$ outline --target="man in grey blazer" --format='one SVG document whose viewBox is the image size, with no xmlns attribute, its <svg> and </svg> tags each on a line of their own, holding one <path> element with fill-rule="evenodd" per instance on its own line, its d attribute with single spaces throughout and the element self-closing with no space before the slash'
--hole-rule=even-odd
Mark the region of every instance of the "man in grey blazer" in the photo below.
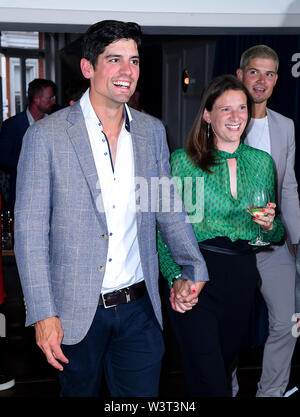
<svg viewBox="0 0 300 417">
<path fill-rule="evenodd" d="M 291 332 L 294 324 L 292 320 L 295 310 L 295 254 L 300 235 L 300 219 L 299 198 L 294 170 L 295 148 L 294 126 L 293 121 L 274 111 L 267 108 L 267 102 L 272 93 L 278 77 L 277 73 L 279 62 L 276 52 L 265 45 L 256 45 L 245 51 L 241 56 L 240 67 L 237 71 L 237 75 L 247 88 L 253 100 L 252 113 L 252 118 L 248 127 L 245 143 L 268 152 L 272 157 L 275 165 L 277 185 L 277 206 L 279 210 L 281 219 L 286 229 L 286 240 L 282 245 L 269 247 L 257 252 L 257 264 L 262 279 L 261 292 L 266 302 L 269 319 L 269 334 L 264 349 L 262 373 L 258 386 L 257 397 L 282 397 L 289 381 L 291 361 L 296 339 Z"/>
<path fill-rule="evenodd" d="M 159 120 L 129 108 L 126 103 L 135 90 L 139 75 L 139 48 L 141 41 L 141 30 L 137 24 L 114 21 L 103 21 L 92 25 L 84 35 L 81 68 L 84 77 L 90 80 L 90 88 L 77 103 L 52 115 L 30 127 L 24 138 L 18 168 L 15 214 L 15 252 L 27 309 L 26 325 L 35 324 L 37 342 L 51 365 L 60 370 L 61 396 L 98 396 L 103 368 L 111 396 L 157 396 L 161 360 L 164 350 L 161 332 L 162 321 L 158 282 L 158 267 L 156 245 L 156 226 L 158 226 L 176 261 L 183 266 L 184 289 L 194 299 L 208 278 L 206 266 L 198 247 L 192 228 L 185 220 L 186 216 L 174 187 L 164 194 L 157 180 L 170 179 L 167 144 L 164 127 Z"/>
</svg>

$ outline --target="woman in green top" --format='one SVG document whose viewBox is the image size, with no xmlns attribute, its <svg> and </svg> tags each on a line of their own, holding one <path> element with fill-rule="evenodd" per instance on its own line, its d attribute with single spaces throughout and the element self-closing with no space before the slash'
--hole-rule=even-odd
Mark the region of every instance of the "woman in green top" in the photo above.
<svg viewBox="0 0 300 417">
<path fill-rule="evenodd" d="M 264 187 L 268 189 L 271 202 L 275 200 L 274 189 L 274 171 L 272 159 L 267 153 L 247 146 L 241 143 L 241 136 L 248 122 L 251 112 L 251 100 L 245 87 L 234 76 L 226 75 L 214 79 L 209 85 L 202 96 L 199 111 L 191 131 L 186 149 L 176 150 L 171 157 L 172 174 L 177 182 L 202 253 L 206 262 L 210 279 L 203 287 L 198 297 L 198 303 L 192 308 L 193 302 L 185 303 L 184 292 L 184 276 L 181 276 L 181 268 L 173 260 L 167 247 L 158 234 L 158 247 L 161 272 L 168 281 L 171 293 L 168 311 L 175 334 L 179 342 L 183 359 L 189 395 L 207 397 L 230 396 L 231 366 L 245 342 L 255 290 L 259 277 L 255 262 L 254 248 L 247 243 L 257 235 L 257 224 L 262 228 L 264 241 L 279 242 L 283 235 L 283 226 L 275 215 L 275 203 L 268 203 L 262 214 L 252 218 L 246 209 L 249 205 L 248 194 L 250 189 Z M 198 209 L 198 214 L 190 211 L 191 201 Z M 203 217 L 199 212 L 202 206 L 204 210 Z"/>
</svg>

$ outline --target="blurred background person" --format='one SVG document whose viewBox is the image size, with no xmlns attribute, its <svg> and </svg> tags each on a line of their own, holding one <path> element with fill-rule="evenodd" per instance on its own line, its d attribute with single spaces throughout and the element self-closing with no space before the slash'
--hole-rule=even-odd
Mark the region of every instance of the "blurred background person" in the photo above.
<svg viewBox="0 0 300 417">
<path fill-rule="evenodd" d="M 295 158 L 295 134 L 294 121 L 266 107 L 271 97 L 278 78 L 279 59 L 277 53 L 271 48 L 266 45 L 256 45 L 246 50 L 242 55 L 237 75 L 247 89 L 251 97 L 252 105 L 251 119 L 247 128 L 245 139 L 245 144 L 268 152 L 273 159 L 276 173 L 276 200 L 279 214 L 285 228 L 286 234 L 280 245 L 274 245 L 258 251 L 256 256 L 257 264 L 261 279 L 260 290 L 267 306 L 269 326 L 266 330 L 267 336 L 264 347 L 262 371 L 256 396 L 261 397 L 283 397 L 289 381 L 292 357 L 296 341 L 292 333 L 293 322 L 292 317 L 294 313 L 300 313 L 298 304 L 295 311 L 295 285 L 296 263 L 295 255 L 300 235 L 300 211 L 298 189 L 294 168 Z M 262 334 L 257 339 L 263 339 Z M 239 389 L 237 382 L 235 390 Z"/>
<path fill-rule="evenodd" d="M 3 122 L 0 133 L 0 169 L 9 174 L 10 175 L 9 184 L 9 199 L 8 203 L 11 208 L 14 208 L 15 198 L 16 176 L 17 169 L 17 165 L 22 144 L 22 139 L 28 127 L 38 120 L 42 119 L 47 115 L 51 113 L 56 102 L 56 85 L 53 81 L 44 79 L 35 79 L 29 83 L 28 90 L 28 107 L 23 111 L 9 118 Z"/>
</svg>

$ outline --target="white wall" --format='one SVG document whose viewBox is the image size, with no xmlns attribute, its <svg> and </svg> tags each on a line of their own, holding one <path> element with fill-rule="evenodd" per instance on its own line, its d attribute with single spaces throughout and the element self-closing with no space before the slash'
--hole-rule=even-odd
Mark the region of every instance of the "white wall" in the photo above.
<svg viewBox="0 0 300 417">
<path fill-rule="evenodd" d="M 295 3 L 295 11 L 300 12 L 300 2 L 288 0 L 251 0 L 251 2 L 239 2 L 240 4 L 235 0 L 228 0 L 224 1 L 218 0 L 203 1 L 199 0 L 189 0 L 188 2 L 169 0 L 152 0 L 148 2 L 138 0 L 124 1 L 116 0 L 107 3 L 94 0 L 61 0 L 51 0 L 51 2 L 38 0 L 5 0 L 1 0 L 1 7 L 34 9 L 85 10 L 120 11 L 158 12 L 205 13 L 255 13 L 259 12 L 264 13 L 285 13 L 287 8 L 291 3 Z"/>
<path fill-rule="evenodd" d="M 72 24 L 76 25 L 80 24 L 89 25 L 97 21 L 105 19 L 114 19 L 134 21 L 144 26 L 175 26 L 218 27 L 300 27 L 300 0 L 253 0 L 246 2 L 238 2 L 234 0 L 153 0 L 149 1 L 133 0 L 124 1 L 116 0 L 106 2 L 97 0 L 53 0 L 49 1 L 37 0 L 1 0 L 0 13 L 0 22 Z"/>
</svg>

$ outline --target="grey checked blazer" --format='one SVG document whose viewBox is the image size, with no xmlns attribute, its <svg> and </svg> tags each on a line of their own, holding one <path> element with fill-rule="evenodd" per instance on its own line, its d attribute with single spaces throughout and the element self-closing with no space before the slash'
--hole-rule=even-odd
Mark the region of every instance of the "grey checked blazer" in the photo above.
<svg viewBox="0 0 300 417">
<path fill-rule="evenodd" d="M 294 124 L 292 120 L 272 110 L 267 109 L 267 113 L 269 126 L 271 153 L 275 167 L 276 181 L 277 203 L 281 219 L 284 225 L 288 235 L 288 239 L 292 244 L 297 244 L 300 236 L 300 212 L 298 191 L 297 190 L 298 186 L 294 171 L 295 153 L 295 141 Z M 248 144 L 246 136 L 245 143 Z"/>
<path fill-rule="evenodd" d="M 18 167 L 15 213 L 15 254 L 27 309 L 26 326 L 48 317 L 56 316 L 60 318 L 64 333 L 63 344 L 74 344 L 83 339 L 91 325 L 97 306 L 105 269 L 108 246 L 107 227 L 105 215 L 99 208 L 102 204 L 101 191 L 89 139 L 79 101 L 72 106 L 57 112 L 30 127 L 24 137 Z M 183 266 L 184 277 L 196 281 L 204 281 L 208 279 L 207 269 L 196 240 L 191 225 L 185 222 L 185 212 L 152 212 L 148 210 L 137 211 L 137 227 L 142 266 L 147 288 L 158 322 L 162 325 L 161 307 L 158 289 L 158 267 L 156 243 L 156 224 L 158 226 L 177 263 Z M 151 177 L 169 176 L 169 153 L 167 147 L 164 127 L 159 120 L 131 109 L 133 119 L 130 125 L 133 146 L 135 166 L 135 176 L 144 178 L 150 183 Z M 174 198 L 179 199 L 175 191 Z"/>
</svg>

